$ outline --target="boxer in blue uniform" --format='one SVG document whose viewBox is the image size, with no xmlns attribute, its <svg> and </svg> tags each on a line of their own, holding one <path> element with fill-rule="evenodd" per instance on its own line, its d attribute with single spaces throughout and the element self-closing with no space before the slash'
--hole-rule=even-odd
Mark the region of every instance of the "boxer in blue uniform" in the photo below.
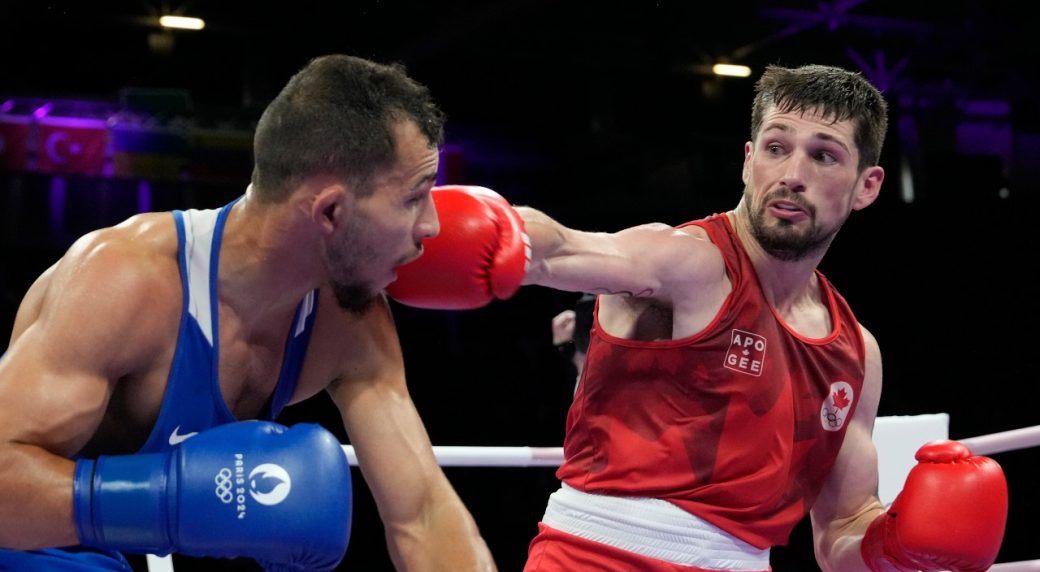
<svg viewBox="0 0 1040 572">
<path fill-rule="evenodd" d="M 270 570 L 332 570 L 346 551 L 350 524 L 350 471 L 335 436 L 314 424 L 284 427 L 273 422 L 282 408 L 326 390 L 338 408 L 384 523 L 389 551 L 397 569 L 494 570 L 494 564 L 473 520 L 435 462 L 429 440 L 407 391 L 396 332 L 382 290 L 394 279 L 396 267 L 421 255 L 421 241 L 440 229 L 430 193 L 436 175 L 444 119 L 424 88 L 398 68 L 346 56 L 326 56 L 307 63 L 264 112 L 254 139 L 255 168 L 244 196 L 219 210 L 143 214 L 84 236 L 31 286 L 20 305 L 8 350 L 0 360 L 0 570 L 131 570 L 122 553 L 172 553 L 209 557 L 251 557 Z"/>
</svg>

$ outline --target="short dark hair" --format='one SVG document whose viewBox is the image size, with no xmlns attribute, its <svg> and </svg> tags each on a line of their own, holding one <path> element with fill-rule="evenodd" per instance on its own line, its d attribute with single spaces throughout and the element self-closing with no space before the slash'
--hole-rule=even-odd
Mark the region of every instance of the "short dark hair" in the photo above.
<svg viewBox="0 0 1040 572">
<path fill-rule="evenodd" d="M 769 65 L 755 86 L 755 99 L 752 107 L 751 140 L 756 140 L 766 110 L 773 104 L 783 112 L 817 111 L 835 121 L 853 120 L 855 124 L 855 142 L 860 154 L 859 171 L 878 164 L 888 125 L 887 104 L 881 92 L 859 73 L 832 66 L 812 65 L 791 68 Z"/>
<path fill-rule="evenodd" d="M 432 100 L 427 88 L 409 77 L 400 64 L 384 65 L 361 58 L 344 55 L 328 55 L 315 58 L 293 76 L 261 115 L 254 137 L 254 167 L 252 175 L 253 190 L 261 201 L 278 202 L 285 200 L 299 183 L 310 176 L 331 175 L 341 178 L 361 195 L 371 192 L 369 181 L 378 172 L 392 165 L 396 158 L 394 127 L 400 120 L 412 120 L 427 138 L 431 147 L 439 147 L 443 142 L 444 115 Z"/>
</svg>

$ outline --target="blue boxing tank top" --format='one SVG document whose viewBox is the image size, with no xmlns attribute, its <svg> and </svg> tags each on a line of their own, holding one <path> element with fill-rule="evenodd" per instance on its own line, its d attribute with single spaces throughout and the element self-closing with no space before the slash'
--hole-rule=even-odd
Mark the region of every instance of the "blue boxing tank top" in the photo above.
<svg viewBox="0 0 1040 572">
<path fill-rule="evenodd" d="M 220 209 L 173 211 L 178 240 L 179 269 L 183 292 L 183 306 L 177 343 L 159 415 L 148 438 L 137 453 L 152 453 L 166 450 L 207 429 L 237 420 L 223 399 L 218 380 L 219 332 L 217 305 L 217 273 L 222 235 L 226 219 L 236 200 Z M 0 571 L 97 572 L 133 572 L 129 564 L 117 551 L 78 547 L 20 551 L 0 548 Z M 311 290 L 299 303 L 286 341 L 282 365 L 276 388 L 259 418 L 270 420 L 276 418 L 294 393 L 305 356 L 317 308 L 318 290 Z"/>
<path fill-rule="evenodd" d="M 168 449 L 200 432 L 218 425 L 237 421 L 224 400 L 219 385 L 218 373 L 219 339 L 217 277 L 221 240 L 226 218 L 237 200 L 218 210 L 197 210 L 173 211 L 178 236 L 180 272 L 183 292 L 183 308 L 177 344 L 159 416 L 146 442 L 138 452 L 149 453 Z M 258 418 L 268 420 L 276 418 L 294 393 L 305 356 L 317 308 L 318 290 L 311 290 L 299 304 L 287 340 L 278 382 L 271 398 Z"/>
</svg>

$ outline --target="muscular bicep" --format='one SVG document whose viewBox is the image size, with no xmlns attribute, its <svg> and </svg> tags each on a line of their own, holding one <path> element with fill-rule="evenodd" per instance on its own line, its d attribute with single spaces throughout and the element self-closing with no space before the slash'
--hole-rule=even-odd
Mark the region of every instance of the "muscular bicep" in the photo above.
<svg viewBox="0 0 1040 572">
<path fill-rule="evenodd" d="M 0 363 L 0 403 L 4 413 L 0 418 L 0 441 L 36 445 L 61 456 L 70 456 L 80 449 L 95 431 L 101 420 L 116 381 L 133 370 L 145 356 L 153 355 L 151 314 L 147 310 L 152 301 L 148 286 L 136 269 L 126 270 L 127 253 L 109 252 L 75 253 L 46 273 L 28 292 L 19 311 L 10 346 Z"/>
<path fill-rule="evenodd" d="M 712 278 L 721 278 L 724 273 L 724 264 L 718 250 L 697 230 L 678 229 L 662 224 L 647 224 L 612 233 L 586 232 L 567 228 L 537 211 L 529 209 L 518 209 L 524 217 L 532 245 L 532 257 L 525 283 L 541 285 L 563 290 L 664 299 L 670 299 L 672 294 Z"/>
<path fill-rule="evenodd" d="M 0 423 L 0 440 L 37 445 L 59 455 L 70 456 L 82 447 L 97 428 L 111 393 L 111 382 L 90 359 L 78 360 L 80 354 L 71 348 L 56 350 L 52 346 L 61 344 L 63 336 L 51 337 L 47 326 L 34 324 L 27 328 L 10 349 L 0 365 L 0 402 L 4 410 L 4 419 Z"/>
</svg>

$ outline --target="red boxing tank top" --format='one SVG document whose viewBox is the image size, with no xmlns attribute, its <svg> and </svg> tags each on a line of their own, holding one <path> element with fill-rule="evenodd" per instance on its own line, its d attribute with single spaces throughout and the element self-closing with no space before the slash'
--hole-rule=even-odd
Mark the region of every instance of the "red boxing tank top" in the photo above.
<svg viewBox="0 0 1040 572">
<path fill-rule="evenodd" d="M 833 464 L 858 401 L 864 377 L 865 347 L 859 325 L 846 302 L 818 271 L 817 277 L 834 326 L 827 338 L 807 339 L 787 327 L 768 304 L 751 263 L 724 213 L 691 223 L 703 227 L 723 255 L 733 288 L 715 319 L 701 333 L 683 339 L 651 342 L 621 339 L 602 332 L 596 316 L 582 378 L 568 414 L 564 461 L 556 476 L 575 489 L 600 494 L 653 497 L 667 500 L 760 549 L 786 543 L 792 528 L 807 514 Z"/>
</svg>

